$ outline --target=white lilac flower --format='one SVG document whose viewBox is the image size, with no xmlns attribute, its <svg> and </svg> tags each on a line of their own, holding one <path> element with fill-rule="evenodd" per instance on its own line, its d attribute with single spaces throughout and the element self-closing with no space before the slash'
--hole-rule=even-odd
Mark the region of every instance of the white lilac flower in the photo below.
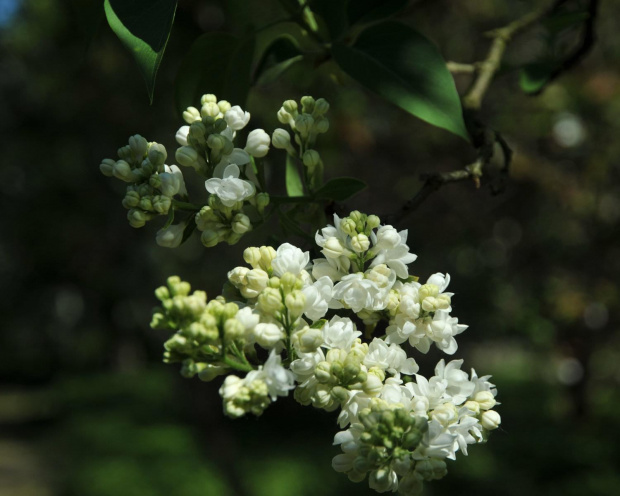
<svg viewBox="0 0 620 496">
<path fill-rule="evenodd" d="M 439 310 L 435 314 L 431 323 L 426 325 L 426 336 L 435 342 L 436 346 L 447 354 L 454 354 L 458 347 L 457 343 L 454 336 L 463 332 L 469 326 L 458 324 L 458 319 L 450 316 L 448 312 Z"/>
<path fill-rule="evenodd" d="M 447 381 L 438 377 L 434 376 L 429 380 L 422 376 L 416 374 L 416 381 L 406 384 L 405 387 L 410 390 L 414 398 L 424 397 L 428 403 L 428 409 L 432 410 L 444 402 L 446 398 L 445 393 L 447 386 Z"/>
<path fill-rule="evenodd" d="M 250 113 L 246 111 L 245 113 L 240 106 L 233 106 L 224 114 L 224 118 L 229 127 L 233 130 L 236 131 L 243 129 L 248 123 L 250 119 Z"/>
<path fill-rule="evenodd" d="M 160 189 L 163 195 L 171 197 L 177 194 L 181 194 L 182 196 L 186 196 L 187 192 L 182 172 L 181 171 L 178 166 L 174 165 L 170 166 L 164 164 L 165 172 L 158 175 L 161 182 Z"/>
<path fill-rule="evenodd" d="M 355 328 L 355 324 L 348 318 L 335 316 L 323 326 L 322 331 L 323 331 L 324 347 L 330 349 L 340 349 L 348 352 L 357 338 L 363 334 Z"/>
<path fill-rule="evenodd" d="M 319 258 L 313 261 L 312 276 L 317 280 L 323 277 L 329 277 L 332 281 L 337 282 L 341 280 L 344 276 L 348 274 L 348 267 L 346 271 L 339 268 L 338 262 L 332 259 Z"/>
<path fill-rule="evenodd" d="M 298 358 L 291 363 L 290 368 L 294 374 L 298 383 L 303 383 L 312 377 L 317 364 L 325 360 L 325 354 L 319 347 L 314 353 L 301 353 Z"/>
<path fill-rule="evenodd" d="M 302 291 L 306 299 L 304 314 L 313 321 L 316 321 L 322 318 L 327 312 L 332 296 L 333 286 L 333 282 L 328 276 L 323 276 L 311 285 L 304 287 Z"/>
<path fill-rule="evenodd" d="M 461 405 L 467 398 L 471 396 L 475 388 L 475 384 L 470 381 L 468 374 L 460 369 L 464 360 L 452 360 L 446 365 L 442 358 L 438 363 L 435 369 L 435 376 L 447 382 L 446 394 L 450 396 L 452 402 L 456 405 Z"/>
<path fill-rule="evenodd" d="M 276 256 L 272 261 L 272 266 L 275 275 L 281 277 L 284 273 L 289 272 L 297 276 L 301 275 L 302 273 L 309 264 L 310 258 L 309 252 L 304 252 L 298 248 L 288 243 L 284 243 L 277 249 Z"/>
<path fill-rule="evenodd" d="M 386 295 L 381 291 L 373 281 L 365 278 L 363 273 L 355 273 L 343 277 L 334 287 L 333 298 L 347 308 L 351 308 L 355 313 L 359 312 L 363 309 L 374 311 L 385 309 L 386 303 Z M 338 308 L 335 304 L 333 307 Z"/>
<path fill-rule="evenodd" d="M 255 157 L 260 158 L 266 156 L 269 150 L 269 146 L 271 141 L 269 136 L 264 130 L 260 129 L 255 129 L 249 133 L 247 140 L 246 146 L 244 150 L 251 155 Z"/>
<path fill-rule="evenodd" d="M 397 344 L 388 345 L 383 339 L 375 338 L 369 345 L 368 353 L 364 359 L 364 364 L 368 367 L 377 367 L 392 374 L 401 373 L 409 375 L 415 374 L 420 369 L 414 358 L 407 358 L 406 352 Z"/>
<path fill-rule="evenodd" d="M 246 340 L 254 336 L 253 332 L 255 327 L 260 321 L 260 316 L 254 312 L 252 308 L 248 306 L 243 308 L 238 311 L 235 317 L 245 328 L 245 332 Z"/>
<path fill-rule="evenodd" d="M 205 184 L 208 192 L 219 197 L 222 202 L 225 206 L 232 207 L 236 203 L 244 200 L 254 195 L 255 191 L 254 185 L 250 182 L 239 178 L 239 167 L 234 164 L 230 164 L 225 169 L 223 179 L 215 178 L 208 179 Z"/>
<path fill-rule="evenodd" d="M 436 420 L 430 420 L 428 423 L 428 428 L 424 435 L 420 444 L 413 454 L 413 459 L 420 460 L 427 458 L 447 458 L 454 459 L 454 443 L 457 435 L 451 433 L 447 430 Z"/>
<path fill-rule="evenodd" d="M 371 267 L 381 264 L 386 264 L 390 269 L 394 270 L 399 278 L 405 279 L 409 276 L 408 272 L 407 265 L 417 259 L 417 255 L 409 252 L 409 248 L 406 244 L 407 236 L 407 231 L 405 230 L 398 233 L 400 239 L 400 243 L 395 243 L 395 237 L 392 231 L 388 229 L 392 226 L 383 226 L 378 230 L 383 234 L 380 238 L 372 232 L 371 239 L 375 245 L 381 241 L 381 244 L 377 246 L 378 250 L 373 247 L 372 253 L 377 253 L 371 264 Z"/>
<path fill-rule="evenodd" d="M 289 391 L 295 388 L 294 381 L 294 374 L 281 365 L 281 356 L 277 354 L 272 350 L 269 357 L 262 368 L 263 375 L 263 379 L 267 385 L 270 397 L 274 402 L 278 396 L 287 396 Z"/>
<path fill-rule="evenodd" d="M 349 251 L 347 245 L 347 239 L 348 235 L 342 230 L 340 218 L 334 213 L 334 226 L 329 225 L 319 231 L 315 235 L 315 240 L 318 246 L 322 248 L 322 252 L 327 258 L 333 260 L 338 271 L 348 272 L 351 263 L 348 257 Z"/>
<path fill-rule="evenodd" d="M 183 233 L 187 224 L 184 223 L 179 224 L 171 225 L 165 229 L 160 229 L 157 233 L 156 237 L 156 241 L 159 246 L 170 248 L 175 248 L 180 246 L 183 237 Z"/>
</svg>

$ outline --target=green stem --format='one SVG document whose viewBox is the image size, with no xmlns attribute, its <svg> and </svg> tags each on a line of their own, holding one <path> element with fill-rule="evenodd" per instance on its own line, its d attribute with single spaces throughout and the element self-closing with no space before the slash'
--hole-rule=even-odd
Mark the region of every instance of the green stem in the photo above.
<svg viewBox="0 0 620 496">
<path fill-rule="evenodd" d="M 248 363 L 242 363 L 238 362 L 227 356 L 223 356 L 222 360 L 226 365 L 236 370 L 245 372 L 249 372 L 255 369 Z"/>
</svg>

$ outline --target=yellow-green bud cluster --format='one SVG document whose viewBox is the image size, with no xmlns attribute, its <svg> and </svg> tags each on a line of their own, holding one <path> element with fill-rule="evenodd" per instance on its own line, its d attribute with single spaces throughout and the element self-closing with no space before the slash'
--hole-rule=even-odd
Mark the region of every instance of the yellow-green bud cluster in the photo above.
<svg viewBox="0 0 620 496">
<path fill-rule="evenodd" d="M 268 388 L 266 384 L 263 380 L 259 379 L 248 381 L 232 375 L 227 377 L 220 391 L 224 404 L 224 411 L 227 416 L 234 418 L 238 418 L 249 412 L 257 416 L 261 415 L 266 408 L 270 405 L 271 401 L 268 394 Z"/>
<path fill-rule="evenodd" d="M 182 375 L 189 377 L 198 374 L 203 380 L 209 380 L 223 372 L 225 364 L 219 363 L 222 349 L 222 337 L 228 342 L 243 341 L 245 334 L 245 326 L 235 318 L 239 310 L 238 304 L 225 301 L 222 297 L 207 302 L 207 294 L 202 291 L 195 291 L 190 294 L 191 288 L 189 283 L 180 280 L 179 276 L 172 276 L 168 278 L 166 286 L 159 287 L 154 293 L 162 305 L 154 310 L 150 327 L 157 329 L 177 331 L 165 344 L 164 361 L 168 363 L 183 362 Z"/>
<path fill-rule="evenodd" d="M 390 405 L 380 400 L 374 400 L 369 408 L 362 410 L 358 417 L 364 429 L 359 438 L 360 445 L 353 463 L 353 468 L 348 474 L 352 480 L 361 480 L 369 472 L 371 487 L 380 488 L 390 483 L 386 478 L 394 471 L 401 477 L 411 472 L 415 462 L 411 458 L 412 453 L 420 443 L 428 426 L 426 418 L 416 416 L 410 411 L 396 405 Z"/>
<path fill-rule="evenodd" d="M 212 247 L 221 242 L 225 242 L 231 245 L 236 244 L 244 234 L 252 229 L 250 218 L 243 211 L 243 202 L 237 202 L 231 207 L 224 205 L 217 195 L 211 195 L 208 201 L 208 205 L 204 206 L 196 215 L 195 220 L 198 229 L 202 231 L 201 240 L 204 246 L 208 247 Z"/>
<path fill-rule="evenodd" d="M 307 177 L 311 183 L 316 186 L 320 183 L 323 172 L 323 164 L 319 152 L 314 149 L 318 135 L 328 132 L 329 126 L 329 121 L 325 115 L 329 109 L 329 104 L 323 97 L 316 100 L 310 96 L 304 96 L 301 100 L 301 113 L 298 103 L 293 100 L 286 100 L 277 114 L 278 119 L 281 123 L 289 126 L 294 133 L 294 140 L 300 151 L 295 150 L 290 141 L 290 135 L 286 130 L 276 129 L 273 134 L 272 142 L 274 147 L 284 149 L 290 154 L 301 159 L 307 170 Z"/>
<path fill-rule="evenodd" d="M 421 286 L 418 291 L 421 309 L 426 312 L 430 313 L 439 310 L 445 310 L 450 308 L 451 304 L 451 296 L 448 294 L 439 294 L 439 288 L 434 284 L 428 283 Z"/>
<path fill-rule="evenodd" d="M 271 318 L 281 323 L 285 329 L 291 329 L 295 327 L 305 308 L 305 296 L 301 290 L 303 286 L 303 280 L 299 277 L 289 272 L 285 272 L 282 277 L 272 276 L 266 281 L 266 285 L 257 297 L 257 307 L 263 315 Z M 252 269 L 247 275 L 257 272 L 264 274 L 269 274 L 261 269 Z M 253 283 L 248 278 L 248 285 Z"/>
<path fill-rule="evenodd" d="M 231 154 L 234 148 L 233 142 L 223 133 L 227 126 L 223 113 L 230 108 L 230 104 L 224 100 L 219 102 L 215 101 L 205 101 L 200 112 L 194 107 L 189 107 L 183 114 L 184 120 L 190 125 L 186 140 L 188 144 L 176 149 L 175 158 L 179 164 L 187 167 L 191 167 L 204 176 L 211 177 L 215 166 L 226 156 Z M 203 101 L 205 96 L 216 98 L 212 95 L 203 95 Z"/>
<path fill-rule="evenodd" d="M 136 228 L 143 227 L 147 221 L 158 215 L 165 215 L 169 211 L 175 191 L 172 195 L 163 188 L 160 174 L 165 173 L 166 150 L 163 145 L 153 142 L 149 143 L 146 139 L 139 135 L 129 137 L 129 143 L 118 150 L 119 160 L 104 159 L 100 165 L 101 172 L 108 177 L 115 177 L 125 182 L 129 183 L 122 204 L 128 211 L 127 217 L 131 226 Z"/>
<path fill-rule="evenodd" d="M 362 235 L 367 239 L 370 235 L 372 230 L 380 226 L 380 218 L 375 215 L 367 215 L 357 211 L 352 211 L 348 216 L 341 219 L 341 229 L 352 238 Z M 360 243 L 365 244 L 364 242 L 360 241 Z"/>
</svg>

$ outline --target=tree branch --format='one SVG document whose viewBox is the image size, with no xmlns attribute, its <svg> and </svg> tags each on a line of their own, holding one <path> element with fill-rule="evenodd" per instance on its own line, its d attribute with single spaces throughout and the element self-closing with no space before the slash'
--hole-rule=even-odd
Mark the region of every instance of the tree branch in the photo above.
<svg viewBox="0 0 620 496">
<path fill-rule="evenodd" d="M 501 28 L 496 29 L 486 34 L 493 39 L 492 43 L 486 58 L 478 64 L 478 71 L 477 76 L 469 90 L 463 98 L 463 105 L 466 109 L 477 110 L 480 108 L 482 100 L 491 83 L 495 74 L 499 68 L 507 46 L 513 37 L 533 25 L 556 8 L 557 0 L 546 2 L 541 6 L 529 13 Z"/>
</svg>

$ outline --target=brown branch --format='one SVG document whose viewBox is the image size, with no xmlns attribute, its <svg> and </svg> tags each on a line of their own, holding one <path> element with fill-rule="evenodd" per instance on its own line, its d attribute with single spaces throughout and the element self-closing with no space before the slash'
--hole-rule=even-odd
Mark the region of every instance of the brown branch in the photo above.
<svg viewBox="0 0 620 496">
<path fill-rule="evenodd" d="M 482 100 L 492 81 L 495 74 L 499 68 L 507 46 L 513 37 L 530 27 L 556 8 L 557 0 L 545 2 L 543 6 L 541 6 L 529 13 L 501 28 L 496 29 L 486 34 L 493 39 L 492 43 L 486 58 L 478 64 L 478 71 L 477 76 L 469 90 L 463 98 L 463 105 L 466 109 L 477 110 L 480 108 Z"/>
</svg>

